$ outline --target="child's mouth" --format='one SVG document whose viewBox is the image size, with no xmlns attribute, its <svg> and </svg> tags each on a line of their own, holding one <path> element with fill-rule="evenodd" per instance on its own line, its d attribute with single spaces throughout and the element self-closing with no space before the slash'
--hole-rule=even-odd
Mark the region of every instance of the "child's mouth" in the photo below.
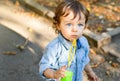
<svg viewBox="0 0 120 81">
<path fill-rule="evenodd" d="M 71 35 L 72 38 L 77 38 L 77 35 Z"/>
</svg>

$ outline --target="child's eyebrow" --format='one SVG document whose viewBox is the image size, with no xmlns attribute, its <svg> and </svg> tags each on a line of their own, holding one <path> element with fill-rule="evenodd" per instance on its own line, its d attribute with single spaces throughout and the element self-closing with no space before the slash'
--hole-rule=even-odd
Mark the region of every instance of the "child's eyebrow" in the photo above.
<svg viewBox="0 0 120 81">
<path fill-rule="evenodd" d="M 67 21 L 63 21 L 66 22 L 72 22 L 69 20 Z"/>
</svg>

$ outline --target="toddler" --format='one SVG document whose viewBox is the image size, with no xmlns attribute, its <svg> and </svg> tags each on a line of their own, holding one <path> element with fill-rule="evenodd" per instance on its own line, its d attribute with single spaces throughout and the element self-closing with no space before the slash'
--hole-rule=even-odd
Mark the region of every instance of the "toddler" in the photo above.
<svg viewBox="0 0 120 81">
<path fill-rule="evenodd" d="M 54 21 L 53 25 L 54 24 L 53 28 L 54 28 L 56 33 L 58 33 L 58 36 L 48 44 L 44 51 L 44 53 L 39 64 L 39 69 L 40 75 L 46 79 L 46 81 L 60 81 L 60 79 L 65 77 L 66 76 L 65 73 L 68 69 L 70 71 L 73 73 L 72 80 L 73 81 L 82 81 L 82 74 L 83 70 L 85 70 L 90 80 L 91 81 L 98 81 L 98 79 L 96 75 L 91 68 L 89 64 L 89 60 L 90 61 L 88 56 L 89 52 L 89 45 L 87 39 L 83 36 L 83 32 L 85 28 L 85 26 L 87 22 L 89 13 L 87 9 L 77 0 L 66 0 L 62 2 L 61 2 L 56 9 L 55 14 Z M 72 44 L 73 41 L 77 42 L 74 48 L 71 49 Z M 68 59 L 70 53 L 73 55 Z M 69 63 L 70 59 L 72 61 Z M 73 50 L 70 52 L 70 49 Z M 74 50 L 74 52 L 72 52 L 72 51 Z M 73 49 L 75 48 L 75 50 Z"/>
</svg>

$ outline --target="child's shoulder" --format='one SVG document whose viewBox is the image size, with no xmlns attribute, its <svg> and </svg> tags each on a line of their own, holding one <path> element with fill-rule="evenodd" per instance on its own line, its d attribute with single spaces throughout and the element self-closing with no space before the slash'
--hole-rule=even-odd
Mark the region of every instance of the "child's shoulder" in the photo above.
<svg viewBox="0 0 120 81">
<path fill-rule="evenodd" d="M 85 47 L 87 47 L 88 49 L 89 45 L 87 38 L 85 36 L 81 36 L 79 39 L 82 46 L 83 47 L 87 48 Z"/>
<path fill-rule="evenodd" d="M 59 42 L 58 37 L 55 38 L 51 41 L 48 43 L 47 47 L 53 47 L 57 46 Z"/>
<path fill-rule="evenodd" d="M 86 37 L 85 36 L 81 36 L 79 39 L 80 41 L 84 43 L 88 43 L 88 41 Z"/>
</svg>

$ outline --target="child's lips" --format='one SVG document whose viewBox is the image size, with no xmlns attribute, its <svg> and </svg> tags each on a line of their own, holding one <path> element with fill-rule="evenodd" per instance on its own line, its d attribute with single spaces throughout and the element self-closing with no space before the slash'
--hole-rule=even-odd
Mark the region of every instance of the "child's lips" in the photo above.
<svg viewBox="0 0 120 81">
<path fill-rule="evenodd" d="M 71 35 L 72 38 L 77 38 L 77 35 Z"/>
</svg>

